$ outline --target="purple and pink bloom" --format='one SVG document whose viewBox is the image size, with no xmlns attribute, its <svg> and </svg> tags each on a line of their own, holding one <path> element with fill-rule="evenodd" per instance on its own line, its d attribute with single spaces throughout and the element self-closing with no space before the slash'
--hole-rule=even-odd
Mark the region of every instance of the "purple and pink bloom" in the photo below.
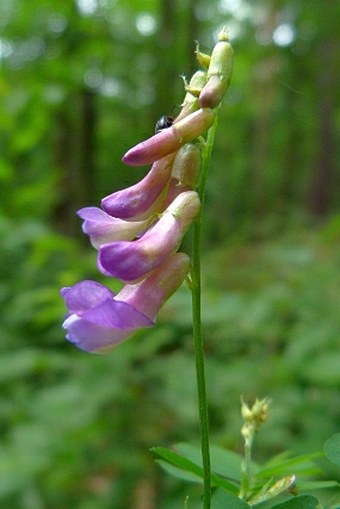
<svg viewBox="0 0 340 509">
<path fill-rule="evenodd" d="M 125 189 L 119 190 L 103 198 L 100 207 L 86 207 L 79 210 L 78 215 L 83 221 L 82 229 L 98 252 L 97 265 L 101 273 L 108 277 L 118 278 L 124 285 L 117 295 L 100 283 L 88 280 L 60 290 L 69 311 L 63 324 L 67 332 L 65 337 L 83 351 L 100 352 L 109 350 L 132 335 L 137 330 L 153 326 L 159 309 L 183 282 L 190 268 L 190 259 L 185 253 L 176 253 L 185 234 L 200 210 L 200 200 L 195 190 L 201 162 L 201 137 L 215 122 L 215 113 L 213 108 L 217 107 L 230 82 L 232 63 L 232 50 L 226 33 L 223 29 L 211 57 L 197 52 L 198 61 L 205 67 L 205 71 L 197 71 L 185 87 L 186 93 L 181 111 L 173 123 L 129 150 L 122 159 L 126 165 L 139 166 L 152 163 L 151 169 L 141 181 Z"/>
<path fill-rule="evenodd" d="M 102 200 L 102 208 L 88 207 L 79 210 L 78 214 L 83 220 L 83 230 L 89 237 L 92 244 L 98 251 L 97 267 L 105 276 L 118 278 L 125 284 L 117 295 L 103 285 L 94 281 L 84 281 L 62 289 L 61 294 L 69 311 L 62 326 L 67 330 L 66 338 L 82 350 L 99 353 L 109 350 L 141 329 L 153 326 L 159 309 L 183 282 L 189 270 L 190 260 L 186 254 L 176 252 L 186 232 L 199 212 L 200 202 L 197 192 L 193 190 L 200 165 L 199 149 L 195 147 L 178 153 L 176 170 L 173 176 L 173 166 L 177 152 L 169 154 L 154 162 L 150 171 L 140 182 L 128 188 L 113 193 Z"/>
<path fill-rule="evenodd" d="M 171 256 L 147 277 L 138 283 L 125 285 L 117 295 L 103 285 L 94 281 L 83 281 L 71 287 L 66 287 L 61 290 L 61 294 L 65 301 L 69 312 L 62 326 L 67 330 L 66 338 L 80 349 L 90 352 L 104 352 L 126 339 L 139 329 L 154 326 L 159 309 L 181 284 L 188 272 L 190 263 L 189 257 L 183 253 L 176 253 Z"/>
</svg>

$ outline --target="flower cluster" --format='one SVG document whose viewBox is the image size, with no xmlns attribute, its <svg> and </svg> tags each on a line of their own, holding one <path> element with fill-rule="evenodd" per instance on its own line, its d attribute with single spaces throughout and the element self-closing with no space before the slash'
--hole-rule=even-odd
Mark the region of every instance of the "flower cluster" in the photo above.
<svg viewBox="0 0 340 509">
<path fill-rule="evenodd" d="M 67 304 L 68 314 L 63 325 L 67 332 L 67 338 L 83 350 L 96 352 L 108 350 L 129 336 L 137 329 L 154 325 L 156 316 L 161 306 L 182 283 L 189 270 L 190 260 L 186 254 L 177 252 L 183 237 L 200 210 L 200 199 L 195 190 L 201 161 L 201 137 L 215 122 L 215 110 L 229 84 L 231 74 L 232 50 L 224 29 L 210 57 L 197 51 L 198 61 L 206 67 L 206 71 L 197 71 L 186 86 L 186 94 L 181 111 L 174 121 L 157 130 L 156 134 L 129 150 L 122 159 L 125 164 L 135 166 L 152 163 L 151 169 L 141 181 L 131 187 L 117 191 L 102 199 L 101 208 L 87 207 L 79 210 L 78 214 L 83 221 L 83 230 L 90 238 L 91 243 L 98 251 L 97 265 L 100 272 L 106 276 L 120 279 L 125 285 L 117 295 L 104 286 L 93 281 L 84 281 L 61 290 L 61 294 Z"/>
</svg>

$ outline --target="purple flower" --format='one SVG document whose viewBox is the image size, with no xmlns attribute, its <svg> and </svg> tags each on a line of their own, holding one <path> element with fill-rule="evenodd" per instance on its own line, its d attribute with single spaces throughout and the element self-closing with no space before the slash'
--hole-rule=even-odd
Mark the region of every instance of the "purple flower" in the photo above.
<svg viewBox="0 0 340 509">
<path fill-rule="evenodd" d="M 150 216 L 154 211 L 159 212 L 162 202 L 164 202 L 164 191 L 170 178 L 174 154 L 159 160 L 153 164 L 151 169 L 145 177 L 138 183 L 130 187 L 117 191 L 102 199 L 101 204 L 102 208 L 110 215 L 118 218 L 127 219 L 139 219 Z"/>
<path fill-rule="evenodd" d="M 182 253 L 176 253 L 187 230 L 199 212 L 200 204 L 198 193 L 194 191 L 199 177 L 202 144 L 200 138 L 215 122 L 214 108 L 218 105 L 230 82 L 233 52 L 223 29 L 211 57 L 204 55 L 197 49 L 197 56 L 206 71 L 197 71 L 188 83 L 184 80 L 186 94 L 179 114 L 171 125 L 133 147 L 123 156 L 123 162 L 131 166 L 140 166 L 153 163 L 151 169 L 141 181 L 127 188 L 115 192 L 101 199 L 101 208 L 87 207 L 78 211 L 78 215 L 83 219 L 83 230 L 90 238 L 92 245 L 99 250 L 97 264 L 100 271 L 106 276 L 115 277 L 128 284 L 116 295 L 106 287 L 93 281 L 84 281 L 60 291 L 67 305 L 68 313 L 63 325 L 67 332 L 67 338 L 81 349 L 92 352 L 108 350 L 131 335 L 136 329 L 153 326 L 159 308 L 180 285 L 189 269 L 189 257 Z"/>
<path fill-rule="evenodd" d="M 131 240 L 142 234 L 148 226 L 149 220 L 147 219 L 143 221 L 128 221 L 111 216 L 102 210 L 96 207 L 88 207 L 79 210 L 77 213 L 84 221 L 82 228 L 84 232 L 89 236 L 92 244 L 95 248 L 99 249 L 102 244 L 120 240 Z"/>
<path fill-rule="evenodd" d="M 66 287 L 61 290 L 61 294 L 65 301 L 69 312 L 62 326 L 68 331 L 66 337 L 80 349 L 91 352 L 103 352 L 112 348 L 118 343 L 126 339 L 137 330 L 141 328 L 153 326 L 159 309 L 164 303 L 180 285 L 183 281 L 189 269 L 190 262 L 188 256 L 183 253 L 176 253 L 168 258 L 165 262 L 139 283 L 127 285 L 116 295 L 106 287 L 93 281 L 83 281 L 71 287 Z"/>
<path fill-rule="evenodd" d="M 209 108 L 204 108 L 193 112 L 178 121 L 175 120 L 174 124 L 170 127 L 159 132 L 150 138 L 141 142 L 132 148 L 124 155 L 122 159 L 125 164 L 135 166 L 139 166 L 151 163 L 160 159 L 167 155 L 177 151 L 184 144 L 191 141 L 201 135 L 211 127 L 215 119 L 215 113 Z"/>
<path fill-rule="evenodd" d="M 118 278 L 124 281 L 134 281 L 144 276 L 164 262 L 170 255 L 176 251 L 184 235 L 191 223 L 194 217 L 198 214 L 200 206 L 200 201 L 198 195 L 195 191 L 185 191 L 178 195 L 165 211 L 157 223 L 153 226 L 140 238 L 134 241 L 119 241 L 102 245 L 99 252 L 98 261 L 98 268 L 104 274 Z"/>
</svg>

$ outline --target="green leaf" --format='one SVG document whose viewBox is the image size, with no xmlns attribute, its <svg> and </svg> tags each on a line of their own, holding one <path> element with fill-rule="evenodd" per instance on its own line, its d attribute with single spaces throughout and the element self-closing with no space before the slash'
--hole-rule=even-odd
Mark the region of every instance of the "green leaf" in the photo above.
<svg viewBox="0 0 340 509">
<path fill-rule="evenodd" d="M 323 450 L 328 459 L 333 463 L 339 466 L 340 466 L 340 433 L 336 433 L 333 435 L 325 442 Z"/>
<path fill-rule="evenodd" d="M 256 474 L 256 478 L 266 478 L 274 476 L 284 476 L 293 474 L 310 475 L 320 473 L 320 469 L 311 461 L 323 455 L 321 452 L 317 452 L 293 457 L 289 457 L 289 452 L 280 455 L 267 462 Z"/>
<path fill-rule="evenodd" d="M 232 480 L 240 481 L 241 464 L 243 459 L 241 455 L 229 450 L 216 446 L 211 446 L 210 449 L 212 471 Z M 186 443 L 179 443 L 174 446 L 175 450 L 188 459 L 189 459 L 196 464 L 202 466 L 200 446 L 196 446 Z M 257 472 L 258 466 L 252 463 L 253 471 Z"/>
<path fill-rule="evenodd" d="M 173 476 L 174 477 L 185 481 L 197 483 L 202 483 L 202 476 L 191 472 L 187 470 L 183 470 L 183 468 L 177 467 L 164 460 L 156 460 L 156 461 L 168 474 Z"/>
<path fill-rule="evenodd" d="M 221 490 L 217 490 L 212 497 L 211 509 L 250 509 L 251 506 L 241 499 L 236 496 Z"/>
<path fill-rule="evenodd" d="M 297 491 L 301 492 L 302 491 L 316 491 L 314 490 L 333 488 L 339 486 L 339 482 L 332 480 L 328 480 L 330 481 L 297 481 L 296 484 Z"/>
<path fill-rule="evenodd" d="M 203 468 L 190 460 L 168 449 L 161 447 L 155 447 L 150 450 L 162 458 L 167 462 L 185 471 L 186 472 L 190 472 L 203 479 Z M 212 473 L 211 477 L 212 485 L 217 486 L 221 488 L 234 494 L 238 494 L 238 489 L 236 485 L 223 478 L 216 474 Z"/>
<path fill-rule="evenodd" d="M 272 507 L 272 509 L 319 509 L 320 507 L 318 500 L 316 497 L 309 495 L 301 496 L 292 498 L 284 502 L 279 504 Z"/>
</svg>

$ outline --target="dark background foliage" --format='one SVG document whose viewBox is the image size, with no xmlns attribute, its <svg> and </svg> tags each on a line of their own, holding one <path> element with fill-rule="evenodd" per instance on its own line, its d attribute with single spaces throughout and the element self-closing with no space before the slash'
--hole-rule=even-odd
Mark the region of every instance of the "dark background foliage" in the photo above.
<svg viewBox="0 0 340 509">
<path fill-rule="evenodd" d="M 64 340 L 60 326 L 64 312 L 58 289 L 86 278 L 100 279 L 95 268 L 95 254 L 83 237 L 74 211 L 85 205 L 97 205 L 102 196 L 139 180 L 148 168 L 126 168 L 119 159 L 128 148 L 153 132 L 155 121 L 163 114 L 176 114 L 184 94 L 180 75 L 189 76 L 195 68 L 194 41 L 199 40 L 202 51 L 211 50 L 221 25 L 227 24 L 236 53 L 232 87 L 221 109 L 206 202 L 204 233 L 204 315 L 212 439 L 217 444 L 241 451 L 239 399 L 269 396 L 273 401 L 271 418 L 261 433 L 255 453 L 260 460 L 288 448 L 300 453 L 318 450 L 339 425 L 340 248 L 339 93 L 338 85 L 340 4 L 334 1 L 298 0 L 231 0 L 171 1 L 73 0 L 50 2 L 42 0 L 0 0 L 0 264 L 1 270 L 0 293 L 0 506 L 13 509 L 124 509 L 183 508 L 184 495 L 196 489 L 167 478 L 160 472 L 148 450 L 152 445 L 167 445 L 179 440 L 198 441 L 194 366 L 191 339 L 189 292 L 183 287 L 163 309 L 156 329 L 132 339 L 107 356 L 92 356 L 77 351 Z M 325 465 L 328 475 L 335 475 L 329 463 Z"/>
</svg>

